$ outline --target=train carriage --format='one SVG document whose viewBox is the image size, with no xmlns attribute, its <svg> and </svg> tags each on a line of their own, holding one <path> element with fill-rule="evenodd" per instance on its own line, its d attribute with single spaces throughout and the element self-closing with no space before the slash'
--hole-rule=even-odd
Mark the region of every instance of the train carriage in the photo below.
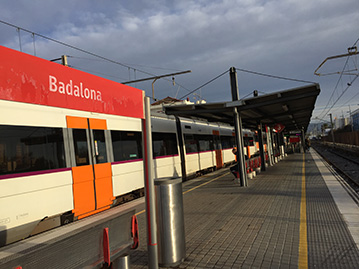
<svg viewBox="0 0 359 269">
<path fill-rule="evenodd" d="M 211 129 L 208 123 L 202 121 L 186 119 L 182 119 L 181 122 L 184 139 L 185 151 L 186 173 L 189 175 L 194 174 L 199 171 L 212 168 L 215 166 L 215 160 L 212 153 L 213 149 L 213 140 L 212 127 Z"/>
<path fill-rule="evenodd" d="M 168 177 L 172 177 L 174 178 L 182 176 L 181 163 L 180 152 L 178 140 L 177 129 L 175 120 L 170 117 L 162 116 L 151 116 L 153 150 L 154 167 L 155 173 L 155 178 Z"/>
<path fill-rule="evenodd" d="M 127 135 L 127 140 L 137 137 L 141 137 L 143 113 L 143 91 L 123 85 L 7 48 L 0 47 L 2 58 L 0 65 L 0 191 L 0 246 L 27 236 L 101 211 L 111 207 L 117 196 L 143 186 L 142 159 L 140 144 L 129 152 L 125 150 L 118 154 L 120 140 Z"/>
<path fill-rule="evenodd" d="M 0 247 L 29 236 L 105 210 L 120 203 L 128 195 L 138 195 L 144 187 L 142 140 L 142 130 L 144 115 L 143 105 L 144 91 L 101 78 L 29 55 L 0 46 L 1 60 L 0 67 Z M 220 168 L 234 161 L 232 150 L 235 143 L 233 127 L 225 124 L 211 123 L 198 119 L 186 119 L 155 113 L 151 116 L 153 150 L 153 161 L 155 177 L 187 177 Z M 252 154 L 256 151 L 252 133 L 248 132 L 247 137 L 252 143 L 247 143 L 245 149 Z"/>
</svg>

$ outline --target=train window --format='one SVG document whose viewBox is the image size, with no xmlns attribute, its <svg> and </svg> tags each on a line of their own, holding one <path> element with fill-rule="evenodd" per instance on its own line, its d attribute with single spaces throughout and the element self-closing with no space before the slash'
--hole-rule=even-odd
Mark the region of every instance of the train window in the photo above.
<svg viewBox="0 0 359 269">
<path fill-rule="evenodd" d="M 216 135 L 214 135 L 213 138 L 213 149 L 216 150 L 220 150 L 221 148 L 221 143 L 220 136 Z"/>
<path fill-rule="evenodd" d="M 189 134 L 185 134 L 184 137 L 185 141 L 185 145 L 186 153 L 192 153 L 199 152 L 198 148 L 198 144 L 196 139 L 195 139 L 194 135 Z"/>
<path fill-rule="evenodd" d="M 245 136 L 243 140 L 244 141 L 244 145 L 245 147 L 250 146 L 254 146 L 254 144 L 253 137 L 251 137 Z"/>
<path fill-rule="evenodd" d="M 73 134 L 74 144 L 75 154 L 76 164 L 77 166 L 88 165 L 90 164 L 89 157 L 88 145 L 86 131 L 85 129 L 73 129 Z"/>
<path fill-rule="evenodd" d="M 142 159 L 142 136 L 140 132 L 115 131 L 111 131 L 112 142 L 114 158 L 114 161 L 125 161 L 135 159 Z"/>
<path fill-rule="evenodd" d="M 107 161 L 107 153 L 106 148 L 105 135 L 103 130 L 93 130 L 94 142 L 94 153 L 96 159 L 96 163 L 106 163 Z"/>
<path fill-rule="evenodd" d="M 254 140 L 258 142 L 259 140 L 259 136 L 257 132 L 254 134 Z"/>
<path fill-rule="evenodd" d="M 235 137 L 233 136 L 221 136 L 222 149 L 227 149 L 234 148 L 232 147 L 236 144 L 235 141 Z"/>
<path fill-rule="evenodd" d="M 153 150 L 153 157 L 165 156 L 172 155 L 177 155 L 178 153 L 177 143 L 176 134 L 172 133 L 164 133 L 154 132 L 153 134 L 152 132 Z"/>
<path fill-rule="evenodd" d="M 249 141 L 248 137 L 243 137 L 243 141 L 244 145 L 242 146 L 247 147 L 249 144 L 248 139 Z"/>
<path fill-rule="evenodd" d="M 0 174 L 2 175 L 12 173 L 20 173 L 43 170 L 63 168 L 66 167 L 64 148 L 63 132 L 61 128 L 30 127 L 20 126 L 4 126 L 0 126 Z"/>
<path fill-rule="evenodd" d="M 200 152 L 213 150 L 213 136 L 209 135 L 197 135 L 196 137 L 198 141 L 199 146 L 199 150 Z"/>
</svg>

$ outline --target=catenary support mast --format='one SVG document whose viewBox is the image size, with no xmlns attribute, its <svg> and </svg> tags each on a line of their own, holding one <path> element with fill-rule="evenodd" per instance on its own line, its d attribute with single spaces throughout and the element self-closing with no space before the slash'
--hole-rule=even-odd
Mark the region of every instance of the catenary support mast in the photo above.
<svg viewBox="0 0 359 269">
<path fill-rule="evenodd" d="M 158 256 L 157 235 L 156 212 L 156 206 L 154 181 L 154 177 L 152 139 L 151 125 L 150 104 L 150 98 L 145 96 L 144 100 L 145 118 L 143 122 L 143 150 L 145 159 L 144 161 L 145 183 L 145 193 L 147 226 L 148 246 L 148 252 L 149 268 L 153 269 L 158 267 Z"/>
<path fill-rule="evenodd" d="M 240 115 L 236 107 L 233 108 L 234 118 L 234 124 L 236 137 L 237 151 L 237 160 L 240 176 L 240 185 L 243 186 L 247 186 L 247 175 L 245 167 L 245 163 L 243 146 L 243 142 L 242 121 Z M 232 92 L 232 101 L 236 101 L 239 100 L 239 94 L 237 76 L 236 69 L 233 67 L 231 67 L 230 70 L 231 94 Z"/>
</svg>

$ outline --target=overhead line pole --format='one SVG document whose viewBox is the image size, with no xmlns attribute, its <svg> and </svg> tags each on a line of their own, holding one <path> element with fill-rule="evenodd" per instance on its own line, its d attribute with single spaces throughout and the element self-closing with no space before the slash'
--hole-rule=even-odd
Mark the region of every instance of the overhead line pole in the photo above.
<svg viewBox="0 0 359 269">
<path fill-rule="evenodd" d="M 240 185 L 246 187 L 247 185 L 247 175 L 245 165 L 243 145 L 242 125 L 242 121 L 239 111 L 238 113 L 237 106 L 233 107 L 234 119 L 235 135 L 236 133 L 235 139 L 236 137 L 237 151 L 237 164 L 239 169 L 240 177 Z M 236 69 L 232 66 L 229 71 L 230 71 L 231 92 L 232 94 L 232 101 L 238 101 L 239 99 L 239 94 L 237 76 Z"/>
<path fill-rule="evenodd" d="M 153 156 L 152 141 L 151 123 L 150 106 L 150 98 L 145 96 L 144 101 L 145 118 L 143 121 L 143 142 L 144 162 L 145 192 L 147 228 L 147 238 L 148 260 L 148 267 L 151 269 L 158 269 L 158 256 L 157 233 L 156 210 L 156 206 L 154 180 Z"/>
<path fill-rule="evenodd" d="M 332 114 L 330 112 L 329 116 L 330 116 L 331 127 L 332 141 L 334 145 L 335 143 L 334 132 L 333 128 L 334 129 L 332 118 Z"/>
<path fill-rule="evenodd" d="M 121 82 L 121 84 L 129 84 L 137 82 L 140 82 L 149 80 L 153 80 L 152 85 L 152 98 L 155 102 L 156 100 L 154 96 L 154 84 L 158 79 L 166 77 L 178 75 L 192 72 L 191 70 L 187 70 L 185 71 L 179 72 L 168 74 L 157 76 L 141 79 L 124 82 Z"/>
<path fill-rule="evenodd" d="M 125 82 L 121 82 L 121 84 L 129 84 L 137 82 L 147 81 L 148 80 L 159 79 L 165 77 L 178 75 L 193 72 L 190 70 L 185 70 L 187 71 L 183 71 L 175 73 L 168 74 L 157 76 L 156 76 L 140 79 Z"/>
<path fill-rule="evenodd" d="M 348 53 L 344 54 L 327 57 L 317 68 L 314 72 L 314 74 L 318 76 L 322 76 L 324 74 L 318 73 L 318 70 L 329 60 L 345 57 L 359 54 L 359 53 L 356 46 L 354 46 L 349 48 L 348 49 Z M 337 74 L 344 73 L 343 71 L 341 72 L 329 73 L 332 74 Z M 353 75 L 358 75 L 356 74 L 350 74 Z"/>
</svg>

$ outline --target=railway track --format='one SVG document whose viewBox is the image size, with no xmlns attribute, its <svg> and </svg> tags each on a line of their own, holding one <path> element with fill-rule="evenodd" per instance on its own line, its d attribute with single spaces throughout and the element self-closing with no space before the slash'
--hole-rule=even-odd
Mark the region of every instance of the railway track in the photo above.
<svg viewBox="0 0 359 269">
<path fill-rule="evenodd" d="M 339 152 L 335 151 L 335 149 L 329 149 L 329 151 L 333 154 L 337 155 L 337 156 L 342 158 L 346 160 L 359 166 L 359 160 L 356 160 L 343 154 Z"/>
<path fill-rule="evenodd" d="M 312 146 L 323 158 L 332 168 L 336 172 L 337 172 L 354 191 L 359 196 L 359 158 L 356 154 L 341 147 L 337 145 L 334 147 L 317 142 L 312 144 Z"/>
</svg>

